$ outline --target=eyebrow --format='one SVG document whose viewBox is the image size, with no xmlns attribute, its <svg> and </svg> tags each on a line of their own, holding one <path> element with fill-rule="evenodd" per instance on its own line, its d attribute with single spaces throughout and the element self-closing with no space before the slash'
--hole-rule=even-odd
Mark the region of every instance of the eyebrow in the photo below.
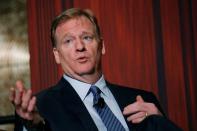
<svg viewBox="0 0 197 131">
<path fill-rule="evenodd" d="M 93 32 L 82 31 L 79 35 L 80 36 L 86 34 L 95 35 L 95 33 Z M 63 37 L 63 38 L 67 37 L 71 36 L 70 37 L 75 35 L 71 34 L 73 33 L 66 33 Z"/>
</svg>

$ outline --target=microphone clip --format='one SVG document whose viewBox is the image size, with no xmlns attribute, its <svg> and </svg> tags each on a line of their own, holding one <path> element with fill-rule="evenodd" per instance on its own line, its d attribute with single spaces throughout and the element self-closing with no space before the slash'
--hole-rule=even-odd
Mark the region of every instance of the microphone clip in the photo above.
<svg viewBox="0 0 197 131">
<path fill-rule="evenodd" d="M 103 98 L 101 96 L 98 100 L 98 102 L 95 106 L 99 107 L 100 108 L 104 108 L 105 104 L 105 102 Z"/>
</svg>

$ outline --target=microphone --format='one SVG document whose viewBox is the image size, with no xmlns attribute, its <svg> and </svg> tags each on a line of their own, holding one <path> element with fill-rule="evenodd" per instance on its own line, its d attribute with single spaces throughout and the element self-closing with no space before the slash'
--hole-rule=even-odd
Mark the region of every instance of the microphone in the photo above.
<svg viewBox="0 0 197 131">
<path fill-rule="evenodd" d="M 102 108 L 105 106 L 105 102 L 103 98 L 101 96 L 98 100 L 98 101 L 97 105 L 96 103 L 97 107 Z"/>
</svg>

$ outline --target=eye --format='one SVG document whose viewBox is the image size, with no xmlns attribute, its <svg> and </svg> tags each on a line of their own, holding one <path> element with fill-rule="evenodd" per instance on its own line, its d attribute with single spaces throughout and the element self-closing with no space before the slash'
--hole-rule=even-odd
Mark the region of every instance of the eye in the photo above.
<svg viewBox="0 0 197 131">
<path fill-rule="evenodd" d="M 69 39 L 64 42 L 66 43 L 70 43 L 72 41 Z"/>
<path fill-rule="evenodd" d="M 64 42 L 65 44 L 69 44 L 73 42 L 74 40 L 71 38 L 65 38 Z"/>
<path fill-rule="evenodd" d="M 81 38 L 86 42 L 90 42 L 95 38 L 91 35 L 85 35 Z"/>
</svg>

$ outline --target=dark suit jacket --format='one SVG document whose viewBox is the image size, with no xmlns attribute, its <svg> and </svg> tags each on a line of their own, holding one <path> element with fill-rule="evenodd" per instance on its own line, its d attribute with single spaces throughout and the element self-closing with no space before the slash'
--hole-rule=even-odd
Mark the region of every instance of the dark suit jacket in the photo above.
<svg viewBox="0 0 197 131">
<path fill-rule="evenodd" d="M 94 122 L 85 106 L 78 95 L 68 82 L 63 78 L 56 85 L 46 90 L 42 91 L 38 94 L 37 95 L 37 104 L 38 110 L 40 114 L 44 119 L 45 121 L 45 125 L 44 125 L 42 130 L 49 131 L 96 131 L 98 130 Z M 122 112 L 123 111 L 124 107 L 136 101 L 136 97 L 137 95 L 141 95 L 146 102 L 150 102 L 155 104 L 162 113 L 164 113 L 163 112 L 156 98 L 152 93 L 136 89 L 130 88 L 125 87 L 111 84 L 107 82 L 107 85 L 114 96 Z M 140 124 L 130 124 L 132 123 L 126 121 L 128 126 L 130 130 L 134 131 L 137 130 L 145 130 L 147 126 L 149 130 L 154 131 L 151 129 L 153 129 L 151 124 L 153 120 L 147 120 Z M 167 123 L 169 122 L 165 122 L 163 123 Z M 151 122 L 150 124 L 149 121 Z M 126 116 L 125 119 L 126 120 Z"/>
</svg>

